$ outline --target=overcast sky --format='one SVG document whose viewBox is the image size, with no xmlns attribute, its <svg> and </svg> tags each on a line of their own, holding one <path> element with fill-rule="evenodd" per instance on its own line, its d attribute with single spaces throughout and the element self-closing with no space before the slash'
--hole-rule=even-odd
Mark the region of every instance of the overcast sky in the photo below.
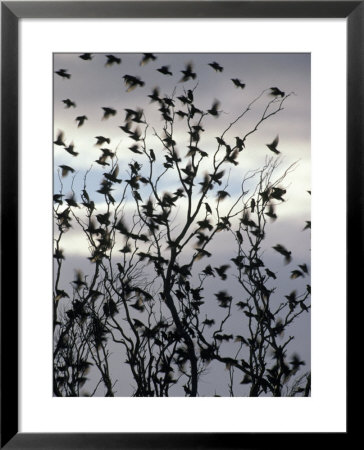
<svg viewBox="0 0 364 450">
<path fill-rule="evenodd" d="M 72 76 L 68 79 L 54 74 L 54 140 L 61 129 L 64 133 L 66 144 L 74 143 L 74 150 L 79 153 L 77 157 L 72 156 L 60 146 L 54 145 L 54 193 L 60 192 L 59 164 L 74 167 L 76 176 L 62 177 L 63 193 L 70 194 L 72 185 L 79 202 L 85 173 L 93 166 L 88 175 L 88 187 L 99 213 L 105 207 L 103 195 L 97 193 L 104 168 L 94 162 L 100 157 L 100 147 L 95 146 L 95 136 L 101 135 L 110 139 L 109 149 L 117 152 L 120 169 L 119 177 L 126 180 L 129 158 L 142 162 L 144 156 L 131 153 L 128 147 L 133 143 L 119 127 L 124 124 L 126 108 L 143 108 L 149 126 L 147 137 L 148 146 L 158 152 L 160 144 L 154 135 L 154 130 L 162 135 L 162 122 L 155 103 L 150 103 L 147 96 L 158 85 L 162 96 L 181 96 L 186 90 L 194 88 L 195 105 L 202 110 L 210 109 L 215 98 L 220 102 L 221 113 L 218 119 L 210 116 L 203 120 L 205 131 L 200 147 L 209 154 L 217 149 L 216 139 L 236 117 L 244 111 L 250 102 L 266 90 L 243 119 L 231 128 L 224 139 L 233 146 L 235 142 L 234 136 L 244 136 L 257 121 L 271 97 L 269 88 L 277 87 L 287 94 L 292 93 L 284 103 L 284 110 L 264 122 L 255 133 L 248 137 L 244 151 L 239 156 L 239 165 L 232 170 L 229 177 L 230 194 L 234 197 L 246 172 L 260 167 L 267 157 L 275 156 L 266 146 L 279 134 L 280 172 L 296 161 L 298 165 L 283 183 L 287 189 L 286 200 L 279 208 L 279 220 L 271 225 L 266 240 L 265 261 L 287 276 L 284 285 L 278 285 L 277 295 L 286 294 L 309 283 L 309 278 L 302 280 L 289 280 L 289 273 L 297 264 L 310 263 L 310 233 L 302 230 L 310 216 L 310 179 L 310 54 L 156 54 L 157 60 L 140 66 L 141 54 L 114 54 L 122 63 L 106 66 L 106 54 L 94 54 L 89 62 L 80 59 L 78 54 L 54 54 L 54 72 L 64 68 Z M 91 265 L 85 257 L 89 255 L 86 238 L 75 226 L 63 237 L 62 244 L 66 257 L 62 278 L 63 288 L 71 292 L 70 282 L 74 279 L 74 268 L 80 268 L 86 273 Z M 305 371 L 310 368 L 310 314 L 303 314 L 292 332 L 295 336 L 294 348 L 306 362 Z M 201 384 L 201 394 L 211 395 L 211 385 L 215 386 L 220 395 L 228 395 L 225 381 L 217 374 L 220 369 L 211 370 Z M 221 235 L 214 243 L 211 265 L 231 258 L 233 249 Z M 292 251 L 294 262 L 287 267 L 270 248 L 277 243 L 282 243 Z M 175 137 L 182 159 L 186 153 L 187 136 L 182 121 L 176 121 Z M 126 74 L 136 76 L 146 83 L 128 93 L 122 77 Z M 181 84 L 182 71 L 188 62 L 193 62 L 193 70 L 197 75 L 196 79 Z M 160 186 L 162 190 L 172 190 L 179 186 L 174 178 L 167 176 Z M 117 115 L 104 120 L 102 106 L 117 110 Z M 129 386 L 117 385 L 117 395 L 130 395 Z M 225 69 L 220 73 L 212 69 L 207 63 L 217 62 Z M 162 75 L 156 69 L 166 65 L 174 75 Z M 246 88 L 235 88 L 231 78 L 239 78 Z M 79 128 L 75 118 L 84 115 L 89 119 Z M 117 201 L 121 195 L 124 182 L 112 193 Z M 71 99 L 77 107 L 65 108 L 64 99 Z M 241 322 L 232 320 L 232 328 L 238 331 Z M 239 288 L 232 283 L 228 286 L 234 292 Z M 210 285 L 211 295 L 216 287 Z M 183 206 L 177 213 L 183 214 Z"/>
</svg>

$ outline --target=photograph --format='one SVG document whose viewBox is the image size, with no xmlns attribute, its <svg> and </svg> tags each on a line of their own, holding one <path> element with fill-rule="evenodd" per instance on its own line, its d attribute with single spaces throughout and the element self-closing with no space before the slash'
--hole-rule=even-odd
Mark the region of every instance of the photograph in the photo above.
<svg viewBox="0 0 364 450">
<path fill-rule="evenodd" d="M 83 53 L 55 52 L 53 60 L 53 397 L 311 397 L 311 53 Z"/>
</svg>

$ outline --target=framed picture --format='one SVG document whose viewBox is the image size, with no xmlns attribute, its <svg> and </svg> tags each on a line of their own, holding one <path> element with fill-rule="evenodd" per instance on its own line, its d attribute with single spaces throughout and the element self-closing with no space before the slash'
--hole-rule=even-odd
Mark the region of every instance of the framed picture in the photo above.
<svg viewBox="0 0 364 450">
<path fill-rule="evenodd" d="M 1 445 L 7 448 L 189 448 L 255 448 L 311 439 L 335 433 L 335 439 L 347 439 L 346 328 L 346 300 L 358 286 L 359 270 L 347 253 L 362 234 L 361 194 L 362 92 L 362 38 L 363 6 L 361 2 L 136 2 L 2 2 L 2 148 Z"/>
</svg>

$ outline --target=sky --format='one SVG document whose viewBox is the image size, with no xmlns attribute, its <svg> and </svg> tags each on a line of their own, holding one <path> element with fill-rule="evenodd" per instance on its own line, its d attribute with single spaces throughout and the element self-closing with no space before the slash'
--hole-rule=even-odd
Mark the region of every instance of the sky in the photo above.
<svg viewBox="0 0 364 450">
<path fill-rule="evenodd" d="M 261 124 L 256 132 L 247 138 L 245 150 L 239 155 L 239 164 L 229 172 L 229 191 L 231 195 L 223 207 L 228 208 L 239 193 L 241 182 L 247 172 L 261 167 L 267 157 L 279 158 L 266 147 L 279 134 L 278 148 L 280 152 L 278 173 L 282 173 L 289 165 L 296 163 L 295 169 L 286 177 L 284 184 L 287 189 L 284 203 L 279 206 L 279 220 L 271 225 L 266 240 L 265 261 L 283 274 L 287 274 L 285 283 L 277 287 L 277 294 L 284 294 L 309 283 L 309 279 L 289 280 L 289 274 L 293 267 L 284 265 L 282 260 L 270 247 L 281 242 L 291 250 L 296 265 L 305 262 L 310 266 L 310 232 L 303 230 L 306 221 L 310 219 L 310 179 L 310 54 L 156 54 L 157 59 L 141 66 L 142 54 L 113 54 L 121 59 L 121 64 L 106 65 L 106 54 L 94 54 L 89 62 L 80 59 L 78 54 L 54 54 L 54 72 L 64 68 L 72 76 L 68 79 L 54 74 L 54 138 L 63 130 L 65 145 L 74 144 L 75 157 L 66 152 L 62 146 L 54 145 L 54 193 L 61 191 L 67 196 L 73 189 L 79 202 L 87 171 L 87 187 L 93 198 L 98 212 L 105 209 L 104 196 L 96 192 L 105 169 L 95 162 L 101 153 L 94 137 L 101 135 L 110 138 L 109 150 L 117 152 L 120 179 L 128 179 L 128 163 L 131 157 L 138 162 L 144 158 L 127 150 L 133 141 L 118 127 L 124 125 L 125 109 L 143 108 L 148 125 L 147 136 L 148 147 L 154 149 L 159 160 L 162 149 L 156 134 L 163 137 L 161 120 L 155 103 L 149 102 L 148 96 L 154 87 L 159 87 L 161 96 L 180 96 L 190 89 L 194 89 L 195 104 L 204 111 L 210 108 L 215 100 L 219 101 L 220 117 L 207 116 L 203 121 L 204 131 L 200 147 L 210 155 L 217 148 L 216 138 L 258 97 L 247 113 L 223 137 L 233 146 L 236 136 L 243 136 L 254 126 L 270 99 L 270 87 L 277 87 L 289 95 L 284 104 L 284 109 Z M 65 290 L 71 294 L 75 268 L 87 273 L 93 268 L 86 257 L 90 256 L 87 242 L 82 232 L 74 226 L 61 240 L 66 258 L 61 278 Z M 306 362 L 305 371 L 310 368 L 310 316 L 305 313 L 292 330 L 295 336 L 294 349 Z M 211 367 L 201 382 L 201 395 L 211 395 L 212 385 L 218 395 L 227 395 L 224 369 Z M 214 241 L 213 254 L 208 262 L 213 266 L 223 260 L 230 259 L 233 253 L 233 240 L 220 236 Z M 184 162 L 188 137 L 182 120 L 176 119 L 175 135 L 181 157 Z M 123 80 L 125 74 L 138 77 L 146 83 L 129 92 Z M 175 177 L 167 173 L 159 187 L 163 192 L 178 187 Z M 193 70 L 197 75 L 196 79 L 181 83 L 182 71 L 189 62 L 193 62 Z M 62 177 L 58 167 L 63 164 L 75 168 L 75 174 Z M 134 202 L 128 197 L 124 211 L 126 221 L 130 220 Z M 130 395 L 129 383 L 116 385 L 117 395 Z M 104 119 L 102 107 L 114 108 L 117 112 L 115 116 Z M 112 192 L 117 202 L 122 197 L 124 182 Z M 221 73 L 214 70 L 207 64 L 217 61 L 224 69 Z M 156 69 L 166 65 L 173 75 L 162 75 Z M 177 226 L 185 211 L 183 205 L 178 210 L 175 220 Z M 231 328 L 237 331 L 242 321 L 232 317 Z M 79 128 L 75 118 L 84 115 L 89 119 Z M 235 87 L 231 78 L 236 78 L 246 85 L 243 89 Z M 71 99 L 77 106 L 65 107 L 64 99 Z M 228 288 L 237 293 L 238 287 L 232 280 Z M 119 370 L 119 362 L 114 360 L 115 370 Z M 206 161 L 204 171 L 211 169 Z M 216 287 L 211 283 L 210 295 Z M 207 305 L 207 313 L 214 307 Z M 175 395 L 184 395 L 177 391 Z M 204 260 L 201 267 L 207 264 Z"/>
</svg>

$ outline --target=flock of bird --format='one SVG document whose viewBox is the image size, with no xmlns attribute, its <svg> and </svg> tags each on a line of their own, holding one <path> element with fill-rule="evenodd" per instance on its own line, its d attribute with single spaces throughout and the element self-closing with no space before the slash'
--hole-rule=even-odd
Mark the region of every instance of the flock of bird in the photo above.
<svg viewBox="0 0 364 450">
<path fill-rule="evenodd" d="M 141 132 L 137 125 L 144 123 L 142 109 L 125 109 L 125 124 L 119 127 L 135 142 L 128 149 L 134 153 L 143 153 L 138 145 L 141 139 Z M 187 112 L 179 110 L 175 113 L 183 118 L 188 115 L 192 118 L 196 114 L 209 114 L 216 117 L 220 114 L 219 109 L 220 105 L 218 101 L 214 101 L 210 109 L 204 112 L 194 106 L 194 96 L 193 91 L 189 89 L 185 94 L 176 98 L 183 104 L 188 106 Z M 170 108 L 175 106 L 175 100 L 167 97 L 161 97 L 159 88 L 154 88 L 148 96 L 151 102 L 156 102 L 161 106 L 159 110 L 164 120 L 168 122 L 174 121 Z M 106 196 L 112 204 L 115 200 L 111 194 L 113 184 L 123 181 L 118 177 L 119 169 L 118 164 L 113 164 L 110 172 L 105 172 L 101 187 L 97 192 Z M 244 140 L 236 135 L 235 140 L 235 145 L 232 149 L 222 137 L 216 137 L 218 145 L 226 147 L 226 160 L 237 166 L 236 158 L 245 146 Z M 269 201 L 273 199 L 283 201 L 284 189 L 275 187 L 259 194 L 264 202 L 268 204 L 266 215 L 273 220 L 277 218 L 273 206 Z M 103 146 L 110 143 L 110 138 L 102 136 L 95 136 L 96 142 L 102 153 L 95 162 L 102 166 L 110 166 L 109 159 L 115 158 L 115 153 Z M 198 152 L 203 158 L 208 154 L 197 147 L 201 134 L 204 130 L 200 123 L 191 127 L 189 132 L 192 144 L 188 146 L 189 150 L 186 156 L 193 156 Z M 66 144 L 64 134 L 61 130 L 56 137 L 54 144 L 61 147 L 72 156 L 77 157 L 73 142 Z M 128 92 L 145 85 L 145 82 L 136 76 L 125 74 L 123 78 Z M 206 175 L 205 179 L 200 183 L 203 191 L 211 181 L 220 185 L 224 171 Z M 192 63 L 187 63 L 182 71 L 181 83 L 197 78 Z M 136 169 L 136 175 L 128 181 L 133 190 L 133 194 L 137 200 L 141 200 L 138 190 L 140 181 L 144 182 Z M 164 195 L 161 201 L 162 208 L 170 208 L 182 193 L 175 192 L 175 197 Z M 284 257 L 286 263 L 291 262 L 291 252 L 278 243 L 273 249 Z M 183 181 L 187 184 L 193 181 L 195 174 L 191 165 L 187 165 L 180 170 L 187 176 Z M 123 62 L 120 57 L 108 53 L 106 57 L 105 66 L 119 65 Z M 157 60 L 157 56 L 151 53 L 144 53 L 140 61 L 141 66 Z M 118 111 L 110 107 L 102 107 L 103 114 L 102 119 L 106 120 L 116 115 Z M 273 141 L 265 146 L 275 154 L 279 154 L 278 146 L 279 140 L 278 134 Z M 274 97 L 284 98 L 285 93 L 276 87 L 271 87 L 269 94 Z M 173 76 L 169 66 L 164 65 L 155 70 L 165 76 Z M 167 131 L 163 143 L 168 148 L 173 147 L 176 143 Z M 76 171 L 71 167 L 63 164 L 59 166 L 63 177 Z M 244 216 L 241 221 L 243 225 L 251 227 L 254 233 L 256 225 L 249 217 Z M 230 267 L 226 265 L 214 269 L 222 280 L 226 279 L 225 271 Z M 63 79 L 70 80 L 71 74 L 65 69 L 59 69 L 55 73 Z M 200 231 L 213 228 L 209 221 L 206 219 L 198 222 Z M 224 69 L 217 61 L 207 64 L 218 73 L 223 73 Z M 244 89 L 246 84 L 237 78 L 231 78 L 231 82 L 238 89 Z M 83 126 L 88 119 L 86 115 L 76 116 L 77 127 Z M 292 271 L 292 278 L 303 276 L 308 271 L 303 267 L 299 270 Z M 62 100 L 66 108 L 76 108 L 76 102 L 67 98 Z M 217 195 L 218 202 L 230 195 L 226 190 L 218 190 Z M 94 55 L 90 53 L 84 53 L 78 56 L 82 61 L 91 61 Z M 172 167 L 175 161 L 171 156 L 165 155 L 166 160 L 164 167 Z M 66 201 L 69 207 L 78 206 L 74 198 L 70 197 Z M 149 156 L 152 163 L 156 160 L 154 149 L 149 149 Z M 206 215 L 213 213 L 210 205 L 205 201 Z M 208 265 L 205 270 L 205 275 L 213 275 L 213 269 Z M 83 204 L 87 206 L 91 203 L 84 193 Z M 275 274 L 266 268 L 267 277 L 275 278 Z M 253 214 L 256 200 L 252 199 L 250 209 Z M 200 257 L 205 256 L 209 253 L 201 249 L 196 249 L 201 252 Z M 204 235 L 200 232 L 198 237 L 203 245 Z M 62 202 L 61 196 L 55 194 L 55 201 Z M 238 230 L 237 235 L 238 241 L 242 241 L 241 234 Z M 102 215 L 98 214 L 97 219 L 102 224 Z M 305 229 L 310 228 L 310 222 L 307 222 Z M 148 204 L 142 206 L 147 212 Z M 137 126 L 132 129 L 133 123 Z M 221 300 L 224 305 L 225 300 Z"/>
<path fill-rule="evenodd" d="M 143 122 L 142 118 L 143 110 L 134 111 L 129 109 L 125 109 L 126 112 L 125 125 L 119 127 L 135 141 L 139 141 L 140 137 L 140 131 L 137 127 L 133 132 L 130 127 L 131 120 L 138 124 Z M 171 123 L 173 119 L 170 112 L 170 108 L 175 106 L 174 101 L 167 97 L 161 98 L 159 88 L 154 88 L 148 96 L 152 102 L 159 102 L 161 106 L 160 110 L 164 120 Z M 189 105 L 189 113 L 179 110 L 175 113 L 182 118 L 188 116 L 193 118 L 195 114 L 201 114 L 204 112 L 194 106 L 193 101 L 193 91 L 188 89 L 186 97 L 182 95 L 176 98 L 184 105 Z M 143 87 L 146 83 L 138 77 L 130 74 L 126 74 L 122 77 L 129 93 L 138 87 Z M 194 72 L 193 63 L 187 63 L 184 68 L 180 71 L 182 75 L 180 82 L 185 82 L 196 79 L 196 72 Z M 77 156 L 72 142 L 69 146 L 65 146 L 63 133 L 53 143 L 63 146 L 72 156 Z M 105 66 L 119 65 L 123 62 L 121 58 L 111 54 L 105 54 L 106 59 Z M 144 53 L 139 63 L 141 66 L 157 60 L 157 56 L 151 53 Z M 221 111 L 219 110 L 220 104 L 216 99 L 207 113 L 217 118 Z M 117 114 L 117 110 L 110 107 L 102 107 L 103 113 L 102 119 L 104 120 Z M 280 152 L 277 148 L 279 140 L 278 134 L 275 139 L 270 143 L 266 145 L 269 150 L 278 155 Z M 173 76 L 169 66 L 163 65 L 155 70 L 164 76 Z M 271 87 L 269 92 L 271 96 L 284 98 L 285 92 L 281 91 L 278 87 Z M 54 72 L 60 77 L 64 79 L 70 79 L 71 75 L 67 69 L 60 69 Z M 231 81 L 237 89 L 244 89 L 246 84 L 237 78 L 231 78 Z M 225 70 L 218 62 L 214 61 L 208 64 L 215 71 L 220 73 Z M 75 117 L 78 127 L 83 126 L 88 118 L 85 114 Z M 76 102 L 67 98 L 62 100 L 66 108 L 76 108 Z M 90 53 L 84 53 L 78 56 L 82 61 L 91 61 L 94 55 Z M 98 145 L 106 142 L 110 143 L 109 138 L 100 137 L 96 137 Z M 241 138 L 236 137 L 237 142 L 236 146 L 240 151 L 244 143 Z M 136 144 L 128 148 L 135 153 L 142 153 Z M 104 156 L 95 162 L 97 162 L 102 165 L 106 162 Z M 235 152 L 231 158 L 231 162 L 236 164 L 235 160 L 237 153 Z M 167 135 L 165 140 L 168 144 L 169 137 Z M 189 156 L 193 155 L 194 149 L 191 149 L 191 153 Z M 194 130 L 197 133 L 201 130 Z"/>
</svg>

